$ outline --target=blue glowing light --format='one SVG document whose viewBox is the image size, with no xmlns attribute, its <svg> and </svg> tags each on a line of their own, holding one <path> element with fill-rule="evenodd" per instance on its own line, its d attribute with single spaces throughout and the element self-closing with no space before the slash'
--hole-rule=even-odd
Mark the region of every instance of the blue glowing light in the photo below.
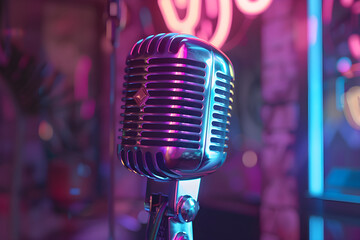
<svg viewBox="0 0 360 240">
<path fill-rule="evenodd" d="M 312 196 L 322 196 L 324 188 L 323 155 L 323 82 L 322 41 L 322 0 L 307 0 L 308 6 L 308 27 L 309 31 L 308 38 L 309 43 L 308 52 L 308 116 L 309 160 L 309 194 Z"/>
<path fill-rule="evenodd" d="M 324 240 L 324 220 L 322 217 L 318 216 L 310 216 L 309 221 L 309 240 Z"/>
<path fill-rule="evenodd" d="M 338 110 L 342 111 L 342 110 L 344 107 L 344 102 L 345 84 L 345 78 L 343 77 L 338 77 L 336 80 L 336 106 Z"/>
<path fill-rule="evenodd" d="M 70 192 L 71 195 L 80 195 L 80 189 L 78 188 L 71 188 L 69 192 Z"/>
</svg>

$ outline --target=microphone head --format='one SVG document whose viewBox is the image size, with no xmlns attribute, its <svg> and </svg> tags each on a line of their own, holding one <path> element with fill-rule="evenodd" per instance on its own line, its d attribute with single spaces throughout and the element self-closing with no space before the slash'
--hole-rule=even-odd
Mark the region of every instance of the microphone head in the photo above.
<svg viewBox="0 0 360 240">
<path fill-rule="evenodd" d="M 229 128 L 230 110 L 233 102 L 234 74 L 233 66 L 225 54 L 208 43 L 196 37 L 189 35 L 170 33 L 153 35 L 139 41 L 132 48 L 127 60 L 124 88 L 122 127 L 119 131 L 121 142 L 118 146 L 118 157 L 126 168 L 134 172 L 152 179 L 163 181 L 191 179 L 200 177 L 213 172 L 225 162 Z"/>
</svg>

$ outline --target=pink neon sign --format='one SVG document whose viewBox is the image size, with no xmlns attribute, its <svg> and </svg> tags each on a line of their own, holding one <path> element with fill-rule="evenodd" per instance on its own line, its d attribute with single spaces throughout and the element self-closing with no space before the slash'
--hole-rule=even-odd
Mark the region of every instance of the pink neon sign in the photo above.
<svg viewBox="0 0 360 240">
<path fill-rule="evenodd" d="M 224 44 L 228 37 L 231 29 L 233 18 L 233 4 L 232 0 L 204 0 L 205 2 L 203 7 L 203 0 L 158 0 L 158 5 L 167 27 L 170 31 L 195 35 L 206 40 L 207 40 L 215 46 L 221 48 Z M 265 11 L 271 4 L 272 0 L 234 0 L 237 8 L 246 15 L 255 16 Z M 185 16 L 181 18 L 178 13 L 178 10 L 186 11 Z M 204 7 L 206 18 L 202 19 L 201 16 Z M 215 20 L 217 19 L 216 27 L 213 27 L 211 21 Z"/>
<path fill-rule="evenodd" d="M 236 5 L 241 12 L 248 15 L 257 15 L 265 11 L 270 5 L 272 1 L 273 0 L 235 0 Z"/>
</svg>

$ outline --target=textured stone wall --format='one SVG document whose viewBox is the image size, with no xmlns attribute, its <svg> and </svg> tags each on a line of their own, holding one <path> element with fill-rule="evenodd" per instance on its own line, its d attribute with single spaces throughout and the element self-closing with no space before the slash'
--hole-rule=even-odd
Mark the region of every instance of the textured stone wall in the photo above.
<svg viewBox="0 0 360 240">
<path fill-rule="evenodd" d="M 295 133 L 298 127 L 298 120 L 299 92 L 297 59 L 295 47 L 295 40 L 294 27 L 295 23 L 293 13 L 295 0 L 274 0 L 271 6 L 263 15 L 262 44 L 262 87 L 263 105 L 261 114 L 264 125 L 263 132 L 263 144 L 261 168 L 262 168 L 263 184 L 260 215 L 261 227 L 261 240 L 296 240 L 300 238 L 300 224 L 298 210 L 298 201 L 297 180 L 295 174 L 295 153 L 294 149 L 295 141 Z"/>
</svg>

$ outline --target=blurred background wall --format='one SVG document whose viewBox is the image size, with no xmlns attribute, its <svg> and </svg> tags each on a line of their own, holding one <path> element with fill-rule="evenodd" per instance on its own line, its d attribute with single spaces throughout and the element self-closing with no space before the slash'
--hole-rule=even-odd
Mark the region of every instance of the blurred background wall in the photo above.
<svg viewBox="0 0 360 240">
<path fill-rule="evenodd" d="M 359 222 L 356 217 L 359 212 L 359 179 L 357 158 L 360 147 L 359 135 L 358 66 L 360 43 L 358 30 L 360 2 L 355 0 L 296 1 L 292 0 L 120 0 L 120 17 L 116 34 L 116 47 L 111 44 L 107 28 L 108 10 L 107 1 L 93 0 L 60 1 L 56 0 L 2 0 L 1 7 L 0 81 L 0 239 L 80 239 L 109 239 L 112 229 L 116 239 L 128 240 L 143 239 L 148 215 L 143 209 L 146 179 L 126 170 L 117 159 L 113 159 L 115 136 L 120 122 L 122 85 L 126 58 L 131 48 L 139 39 L 162 32 L 182 32 L 192 34 L 209 41 L 228 55 L 235 68 L 235 95 L 231 123 L 228 156 L 224 165 L 215 173 L 203 178 L 199 198 L 201 209 L 194 223 L 194 239 L 260 239 L 264 240 L 287 239 L 359 239 Z M 114 51 L 116 56 L 115 90 L 110 88 L 111 64 L 110 54 Z M 109 104 L 112 89 L 115 93 L 115 106 Z M 313 156 L 310 149 L 320 149 L 324 154 Z M 318 192 L 313 192 L 314 186 L 322 186 Z M 111 131 L 111 121 L 115 121 L 116 127 Z M 315 113 L 311 112 L 311 106 L 317 106 Z"/>
</svg>

